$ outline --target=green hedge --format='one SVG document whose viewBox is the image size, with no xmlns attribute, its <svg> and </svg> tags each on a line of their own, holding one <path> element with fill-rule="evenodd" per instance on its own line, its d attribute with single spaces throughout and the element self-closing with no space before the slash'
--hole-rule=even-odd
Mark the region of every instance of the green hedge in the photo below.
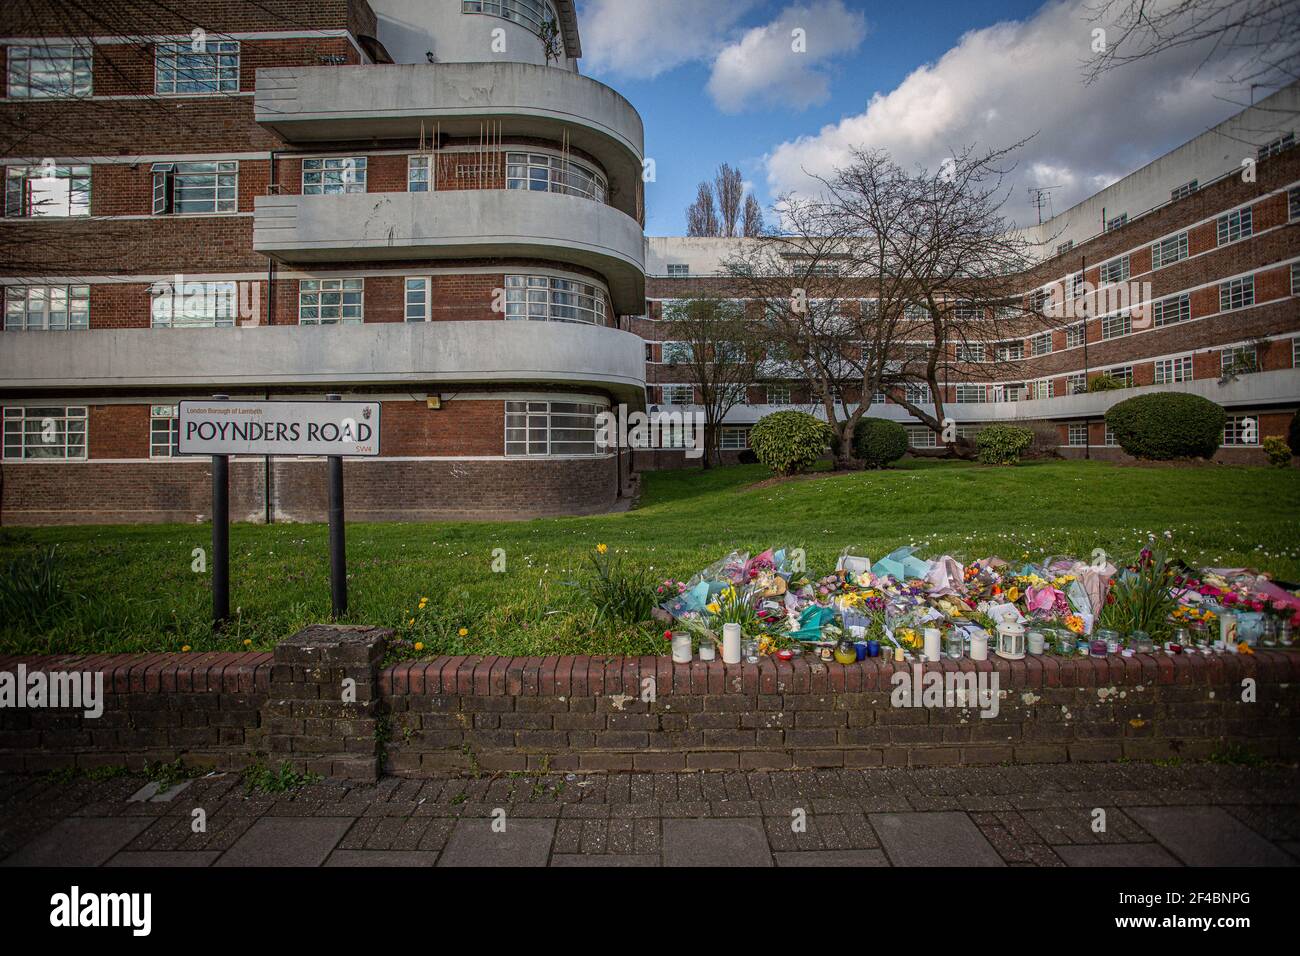
<svg viewBox="0 0 1300 956">
<path fill-rule="evenodd" d="M 998 424 L 985 427 L 976 435 L 975 442 L 978 451 L 977 458 L 980 463 L 992 465 L 1014 465 L 1019 461 L 1022 453 L 1032 444 L 1034 436 L 1032 429 L 1021 426 Z"/>
<path fill-rule="evenodd" d="M 1226 417 L 1221 407 L 1205 398 L 1193 394 L 1165 392 L 1137 396 L 1114 405 L 1107 411 L 1105 419 L 1121 448 L 1133 457 L 1155 460 L 1212 457 L 1219 448 Z"/>
<path fill-rule="evenodd" d="M 789 475 L 808 468 L 827 451 L 835 435 L 829 425 L 810 414 L 798 411 L 782 411 L 764 417 L 755 424 L 750 433 L 750 445 L 760 461 L 778 475 Z"/>
<path fill-rule="evenodd" d="M 901 458 L 909 450 L 907 429 L 900 423 L 885 419 L 864 417 L 855 426 L 853 441 L 854 455 L 870 468 L 882 468 Z"/>
</svg>

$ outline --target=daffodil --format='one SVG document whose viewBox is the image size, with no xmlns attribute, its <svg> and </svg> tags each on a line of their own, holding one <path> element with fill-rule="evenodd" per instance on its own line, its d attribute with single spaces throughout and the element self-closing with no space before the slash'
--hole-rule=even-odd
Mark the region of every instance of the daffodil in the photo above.
<svg viewBox="0 0 1300 956">
<path fill-rule="evenodd" d="M 469 632 L 467 628 L 462 627 L 458 630 L 458 634 L 461 638 L 467 636 Z"/>
<path fill-rule="evenodd" d="M 606 554 L 608 550 L 608 546 L 603 543 L 599 543 L 596 547 L 597 553 L 602 555 Z"/>
<path fill-rule="evenodd" d="M 421 642 L 416 642 L 414 645 L 414 650 L 421 653 L 424 649 L 424 644 Z"/>
</svg>

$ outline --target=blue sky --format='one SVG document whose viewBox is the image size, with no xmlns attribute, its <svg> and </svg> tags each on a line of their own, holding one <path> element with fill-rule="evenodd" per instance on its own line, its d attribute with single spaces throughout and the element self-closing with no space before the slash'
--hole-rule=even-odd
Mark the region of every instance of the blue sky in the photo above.
<svg viewBox="0 0 1300 956">
<path fill-rule="evenodd" d="M 1024 135 L 1038 134 L 1021 159 L 1016 214 L 1027 185 L 1060 185 L 1052 200 L 1057 212 L 1233 113 L 1240 94 L 1182 54 L 1126 71 L 1087 89 L 1081 76 L 1094 24 L 1083 19 L 1084 0 L 916 0 L 888 3 L 859 0 L 735 0 L 727 5 L 689 0 L 579 0 L 584 72 L 614 87 L 631 101 L 646 122 L 646 154 L 656 160 L 657 181 L 647 186 L 647 234 L 683 235 L 685 210 L 698 184 L 722 162 L 737 164 L 766 208 L 780 191 L 796 187 L 804 167 L 828 169 L 850 144 L 886 148 L 904 163 L 936 164 L 946 150 L 984 139 L 986 145 L 1004 145 Z M 791 24 L 806 24 L 808 54 L 795 60 L 788 49 Z M 1095 116 L 1097 130 L 1080 137 L 1080 124 Z"/>
</svg>

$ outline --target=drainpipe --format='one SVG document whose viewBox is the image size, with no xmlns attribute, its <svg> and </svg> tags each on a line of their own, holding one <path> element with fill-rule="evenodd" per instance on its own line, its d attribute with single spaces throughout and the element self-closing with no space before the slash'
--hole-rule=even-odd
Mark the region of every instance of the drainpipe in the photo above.
<svg viewBox="0 0 1300 956">
<path fill-rule="evenodd" d="M 264 524 L 270 526 L 273 522 L 273 517 L 271 500 L 272 460 L 270 456 L 264 456 Z M 275 295 L 275 260 L 268 256 L 267 283 L 267 299 L 266 314 L 268 326 L 274 325 Z M 268 191 L 273 194 L 278 184 L 277 179 L 276 152 L 272 149 L 269 154 L 270 167 L 268 179 Z M 266 400 L 270 401 L 271 393 L 267 390 Z"/>
<path fill-rule="evenodd" d="M 1085 387 L 1085 396 L 1087 393 L 1087 388 L 1089 367 L 1088 352 L 1087 327 L 1088 316 L 1083 319 L 1083 348 Z M 1087 436 L 1085 443 L 1085 460 L 1090 460 L 1090 427 L 1091 421 L 1089 417 L 1085 416 L 1085 424 Z M 1081 256 L 1081 274 L 1086 274 L 1086 256 Z"/>
</svg>

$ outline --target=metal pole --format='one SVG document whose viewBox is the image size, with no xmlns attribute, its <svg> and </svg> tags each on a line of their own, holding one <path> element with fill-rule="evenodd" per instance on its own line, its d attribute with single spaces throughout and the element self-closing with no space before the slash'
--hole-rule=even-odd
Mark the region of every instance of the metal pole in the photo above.
<svg viewBox="0 0 1300 956">
<path fill-rule="evenodd" d="M 343 473 L 343 456 L 331 455 L 328 459 L 329 537 L 331 580 L 332 617 L 336 619 L 346 615 L 348 606 L 347 587 Z M 326 401 L 334 402 L 341 401 L 341 395 L 329 394 Z"/>
<path fill-rule="evenodd" d="M 213 455 L 212 460 L 213 488 L 212 528 L 213 596 L 213 618 L 214 628 L 219 629 L 227 622 L 230 616 L 229 577 L 229 455 Z M 213 395 L 214 400 L 221 401 L 229 400 L 227 395 Z"/>
</svg>

